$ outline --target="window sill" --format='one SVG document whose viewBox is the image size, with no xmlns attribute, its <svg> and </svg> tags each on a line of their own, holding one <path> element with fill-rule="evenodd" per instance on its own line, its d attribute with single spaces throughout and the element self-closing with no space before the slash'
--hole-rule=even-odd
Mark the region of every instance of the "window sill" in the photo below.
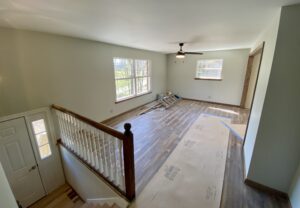
<svg viewBox="0 0 300 208">
<path fill-rule="evenodd" d="M 215 81 L 222 81 L 222 77 L 221 79 L 209 78 L 194 78 L 194 80 L 202 80 Z"/>
<path fill-rule="evenodd" d="M 122 100 L 116 101 L 115 100 L 115 104 L 116 104 L 126 101 L 136 98 L 146 95 L 150 94 L 153 92 L 151 91 L 143 94 L 142 94 L 127 98 Z"/>
</svg>

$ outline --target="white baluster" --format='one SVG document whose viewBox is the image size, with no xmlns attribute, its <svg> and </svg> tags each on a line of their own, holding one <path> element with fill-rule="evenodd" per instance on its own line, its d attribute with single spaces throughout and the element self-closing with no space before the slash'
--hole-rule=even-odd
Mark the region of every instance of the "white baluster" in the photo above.
<svg viewBox="0 0 300 208">
<path fill-rule="evenodd" d="M 71 132 L 69 122 L 69 116 L 68 118 L 69 115 L 68 114 L 64 114 L 65 118 L 66 123 L 65 121 L 68 137 L 69 143 L 69 147 L 70 147 L 72 151 L 73 149 L 73 144 Z"/>
<path fill-rule="evenodd" d="M 73 132 L 73 128 L 71 118 L 71 117 L 68 113 L 67 117 L 68 121 L 68 125 L 70 133 L 70 137 L 72 144 L 72 148 L 75 153 L 76 153 L 76 146 Z"/>
<path fill-rule="evenodd" d="M 92 129 L 93 135 L 93 139 L 94 151 L 95 165 L 95 169 L 98 170 L 99 170 L 99 153 L 98 146 L 97 133 L 96 133 L 97 131 L 98 130 L 93 127 Z"/>
<path fill-rule="evenodd" d="M 75 134 L 77 135 L 79 148 L 78 147 L 79 151 L 79 154 L 81 158 L 84 158 L 84 153 L 83 149 L 84 147 L 81 134 L 80 129 L 81 131 L 80 126 L 80 124 L 78 120 L 76 119 L 73 121 L 75 122 L 76 130 L 77 133 Z"/>
<path fill-rule="evenodd" d="M 107 156 L 108 172 L 108 176 L 112 181 L 112 169 L 111 154 L 110 142 L 111 136 L 109 134 L 105 134 L 105 138 L 107 147 Z"/>
<path fill-rule="evenodd" d="M 109 156 L 110 170 L 110 177 L 112 181 L 115 181 L 116 177 L 115 176 L 115 155 L 114 151 L 115 151 L 113 143 L 115 138 L 113 136 L 109 135 L 108 140 L 109 148 L 110 158 Z"/>
<path fill-rule="evenodd" d="M 96 166 L 95 155 L 95 148 L 94 141 L 93 128 L 91 127 L 89 127 L 90 142 L 91 146 L 91 153 L 92 159 L 91 164 L 94 168 Z"/>
<path fill-rule="evenodd" d="M 68 142 L 68 136 L 66 127 L 65 123 L 64 114 L 62 113 L 60 113 L 62 124 L 64 132 L 64 139 L 65 145 L 69 146 L 67 145 L 69 145 Z"/>
<path fill-rule="evenodd" d="M 86 124 L 83 123 L 83 134 L 85 138 L 86 146 L 86 152 L 87 158 L 86 158 L 88 163 L 92 162 L 91 161 L 90 153 L 90 149 L 89 140 L 86 127 Z"/>
<path fill-rule="evenodd" d="M 97 144 L 98 142 L 96 132 L 98 130 L 93 127 L 92 130 L 93 139 L 94 151 L 94 155 L 95 169 L 99 170 L 99 164 L 98 149 L 98 144 Z"/>
<path fill-rule="evenodd" d="M 80 122 L 80 132 L 82 140 L 84 153 L 83 156 L 84 154 L 83 159 L 86 161 L 88 161 L 88 153 L 87 155 L 88 148 L 85 134 L 84 130 L 84 126 L 83 122 L 80 121 L 79 124 Z"/>
<path fill-rule="evenodd" d="M 120 176 L 121 171 L 121 167 L 120 163 L 121 159 L 118 157 L 120 157 L 119 152 L 119 139 L 116 138 L 114 141 L 115 156 L 116 166 L 115 164 L 116 172 L 115 170 L 116 178 L 116 184 L 118 187 L 121 183 Z"/>
<path fill-rule="evenodd" d="M 107 176 L 108 176 L 108 167 L 107 154 L 107 150 L 106 139 L 105 134 L 106 133 L 102 132 L 102 140 L 101 138 L 102 142 L 102 150 L 103 154 L 104 166 L 104 175 Z"/>
<path fill-rule="evenodd" d="M 98 148 L 99 162 L 99 167 L 100 173 L 104 173 L 104 160 L 103 149 L 103 145 L 101 137 L 102 132 L 98 130 L 97 131 Z"/>
<path fill-rule="evenodd" d="M 125 181 L 124 166 L 123 151 L 123 141 L 119 140 L 118 139 L 119 146 L 119 150 L 120 166 L 120 174 L 121 182 L 120 186 L 122 190 L 125 190 Z"/>
<path fill-rule="evenodd" d="M 91 136 L 89 130 L 89 128 L 86 124 L 85 126 L 85 130 L 86 134 L 85 132 L 87 138 L 88 150 L 88 152 L 89 164 L 92 164 L 93 161 L 92 152 Z"/>
<path fill-rule="evenodd" d="M 79 154 L 80 156 L 79 145 L 78 140 L 77 131 L 75 123 L 75 118 L 72 116 L 70 117 L 71 119 L 72 132 L 75 146 L 75 150 L 78 156 Z"/>
<path fill-rule="evenodd" d="M 60 132 L 59 130 L 60 138 L 64 143 L 64 137 L 65 137 L 62 125 L 60 116 L 60 112 L 56 110 L 55 111 L 55 112 L 57 119 L 59 127 Z"/>
<path fill-rule="evenodd" d="M 67 127 L 68 131 L 69 138 L 68 136 L 70 143 L 70 147 L 74 152 L 74 142 L 72 138 L 72 131 L 70 123 L 70 118 L 69 114 L 65 114 Z"/>
<path fill-rule="evenodd" d="M 118 185 L 118 170 L 117 155 L 117 141 L 118 139 L 114 137 L 111 139 L 113 139 L 112 143 L 113 147 L 113 153 L 114 169 L 114 180 L 117 185 Z"/>
<path fill-rule="evenodd" d="M 93 167 L 93 159 L 94 161 L 93 155 L 93 151 L 92 138 L 89 128 L 89 126 L 86 126 L 88 141 L 89 147 L 89 151 L 88 151 L 90 158 L 90 163 Z"/>
</svg>

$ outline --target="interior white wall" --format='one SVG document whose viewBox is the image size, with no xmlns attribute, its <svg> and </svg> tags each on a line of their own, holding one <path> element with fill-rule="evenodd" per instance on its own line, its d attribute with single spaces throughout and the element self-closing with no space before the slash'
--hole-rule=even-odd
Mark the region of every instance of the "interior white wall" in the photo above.
<svg viewBox="0 0 300 208">
<path fill-rule="evenodd" d="M 297 171 L 294 177 L 290 188 L 289 191 L 290 202 L 291 202 L 293 208 L 300 208 L 300 164 L 299 162 L 299 166 Z"/>
<path fill-rule="evenodd" d="M 168 68 L 168 82 L 167 89 L 185 98 L 209 101 L 229 104 L 240 105 L 244 82 L 248 58 L 250 49 L 238 49 L 234 50 L 230 50 L 206 52 L 202 56 L 188 55 L 183 59 L 176 59 L 175 54 L 169 54 L 167 58 Z M 198 59 L 224 59 L 222 74 L 222 81 L 200 80 L 194 80 L 196 72 L 196 65 Z"/>
<path fill-rule="evenodd" d="M 121 197 L 113 191 L 101 180 L 73 155 L 68 152 L 64 147 L 60 148 L 66 179 L 67 181 L 76 191 L 83 199 L 85 202 L 89 199 L 113 198 L 117 198 L 122 201 L 126 204 L 128 202 Z"/>
<path fill-rule="evenodd" d="M 166 55 L 159 53 L 107 44 L 94 41 L 35 32 L 0 28 L 0 40 L 1 44 L 0 51 L 0 79 L 1 107 L 0 116 L 16 113 L 49 105 L 55 103 L 66 107 L 98 121 L 102 120 L 138 106 L 155 99 L 157 94 L 166 91 Z M 127 101 L 115 105 L 115 91 L 113 61 L 113 57 L 137 58 L 142 59 L 150 59 L 152 64 L 152 93 Z"/>
<path fill-rule="evenodd" d="M 17 204 L 11 189 L 8 182 L 7 178 L 5 174 L 1 162 L 0 165 L 0 202 L 1 207 L 6 208 L 18 208 Z"/>
<path fill-rule="evenodd" d="M 268 28 L 260 35 L 252 49 L 252 51 L 265 41 L 265 43 L 261 65 L 259 76 L 257 82 L 256 91 L 255 95 L 253 99 L 253 104 L 249 120 L 247 133 L 244 146 L 244 152 L 245 172 L 247 176 L 248 174 L 251 159 L 256 139 L 256 135 L 258 130 L 266 92 L 268 84 L 271 69 L 272 65 L 275 48 L 280 17 L 280 10 L 278 10 L 278 13 Z"/>
<path fill-rule="evenodd" d="M 252 180 L 262 184 L 281 191 L 287 193 L 289 189 L 292 179 L 299 165 L 300 153 L 300 132 L 299 128 L 300 118 L 300 113 L 299 109 L 300 103 L 300 96 L 299 92 L 300 84 L 300 61 L 299 56 L 300 46 L 299 42 L 300 32 L 299 22 L 300 16 L 300 5 L 282 7 L 282 9 L 279 28 L 272 67 L 264 103 L 252 158 L 249 171 L 247 177 Z"/>
<path fill-rule="evenodd" d="M 0 116 L 27 111 L 28 109 L 23 78 L 19 65 L 19 53 L 15 33 L 13 33 L 13 30 L 5 29 L 0 29 L 0 40 L 1 44 L 0 51 Z"/>
</svg>

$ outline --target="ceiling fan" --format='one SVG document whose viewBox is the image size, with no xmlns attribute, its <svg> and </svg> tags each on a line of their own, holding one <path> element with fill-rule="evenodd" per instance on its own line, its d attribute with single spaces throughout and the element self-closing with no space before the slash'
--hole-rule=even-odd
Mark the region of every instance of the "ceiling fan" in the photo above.
<svg viewBox="0 0 300 208">
<path fill-rule="evenodd" d="M 182 48 L 184 45 L 184 43 L 179 43 L 180 49 L 176 54 L 176 58 L 180 58 L 179 59 L 185 58 L 185 55 L 189 54 L 194 55 L 203 55 L 203 53 L 199 52 L 186 52 L 182 50 Z"/>
</svg>

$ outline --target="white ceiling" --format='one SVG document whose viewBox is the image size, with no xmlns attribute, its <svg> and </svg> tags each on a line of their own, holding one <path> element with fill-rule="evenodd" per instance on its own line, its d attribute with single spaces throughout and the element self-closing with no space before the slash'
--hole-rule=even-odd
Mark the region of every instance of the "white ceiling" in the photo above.
<svg viewBox="0 0 300 208">
<path fill-rule="evenodd" d="M 195 51 L 251 47 L 256 38 L 271 21 L 281 6 L 300 2 L 300 0 L 0 0 L 0 26 L 46 32 L 100 41 L 137 48 L 163 52 L 174 52 L 178 50 L 177 42 L 191 42 L 183 49 Z"/>
</svg>

